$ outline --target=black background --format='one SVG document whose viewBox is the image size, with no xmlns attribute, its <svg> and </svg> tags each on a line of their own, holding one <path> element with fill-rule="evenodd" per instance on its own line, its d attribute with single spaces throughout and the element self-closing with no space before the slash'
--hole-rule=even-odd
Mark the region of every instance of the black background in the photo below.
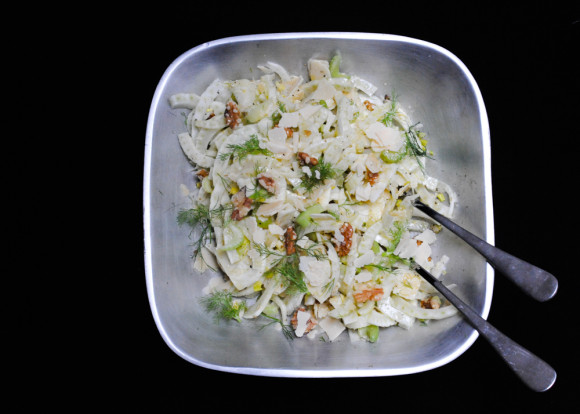
<svg viewBox="0 0 580 414">
<path fill-rule="evenodd" d="M 85 145 L 74 169 L 56 165 L 70 174 L 92 178 L 83 191 L 85 203 L 95 207 L 90 220 L 72 224 L 91 229 L 87 237 L 96 240 L 85 257 L 96 270 L 85 287 L 79 288 L 85 272 L 76 273 L 77 296 L 97 298 L 89 303 L 92 325 L 68 323 L 64 330 L 83 332 L 83 340 L 66 341 L 67 352 L 52 369 L 57 372 L 67 360 L 74 368 L 49 400 L 58 405 L 74 394 L 83 400 L 82 407 L 98 406 L 140 412 L 150 409 L 160 412 L 196 412 L 200 410 L 325 411 L 347 408 L 380 412 L 403 409 L 413 412 L 475 412 L 500 411 L 572 413 L 578 409 L 578 299 L 578 211 L 574 196 L 579 192 L 577 162 L 580 139 L 578 65 L 580 13 L 572 2 L 533 3 L 517 6 L 501 3 L 400 3 L 319 4 L 274 2 L 264 3 L 157 3 L 128 10 L 93 6 L 65 23 L 71 28 L 55 42 L 71 51 L 66 57 L 76 65 L 68 70 L 82 74 L 67 91 L 70 104 L 80 116 L 76 139 Z M 500 330 L 550 363 L 559 374 L 554 387 L 545 393 L 534 393 L 523 386 L 484 340 L 479 338 L 469 350 L 447 365 L 431 371 L 401 377 L 340 379 L 294 379 L 257 377 L 224 373 L 198 367 L 176 356 L 164 342 L 155 325 L 148 302 L 143 257 L 142 185 L 145 130 L 153 93 L 166 68 L 183 52 L 204 42 L 230 36 L 260 33 L 342 31 L 384 33 L 413 37 L 440 45 L 461 59 L 477 81 L 488 112 L 491 134 L 495 245 L 555 274 L 561 284 L 556 298 L 543 304 L 532 301 L 497 274 L 489 321 Z M 66 314 L 83 313 L 75 305 Z M 54 65 L 47 50 L 45 63 Z M 89 127 L 91 138 L 82 134 Z M 71 99 L 79 93 L 84 100 Z"/>
</svg>

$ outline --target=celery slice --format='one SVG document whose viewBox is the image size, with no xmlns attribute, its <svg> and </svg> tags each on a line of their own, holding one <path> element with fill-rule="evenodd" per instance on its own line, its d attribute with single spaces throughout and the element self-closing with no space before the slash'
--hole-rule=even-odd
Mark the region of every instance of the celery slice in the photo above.
<svg viewBox="0 0 580 414">
<path fill-rule="evenodd" d="M 398 162 L 402 160 L 406 154 L 406 149 L 404 149 L 404 150 L 396 152 L 397 151 L 392 151 L 386 150 L 382 152 L 381 151 L 380 158 L 386 163 L 394 163 Z"/>
<path fill-rule="evenodd" d="M 378 326 L 374 325 L 369 325 L 366 330 L 366 333 L 368 337 L 369 341 L 373 343 L 377 341 L 379 336 L 379 330 Z"/>
<path fill-rule="evenodd" d="M 240 228 L 236 225 L 232 223 L 224 229 L 224 239 L 226 236 L 230 238 L 230 241 L 226 244 L 217 249 L 221 252 L 235 250 L 243 244 L 244 240 L 244 236 Z"/>
<path fill-rule="evenodd" d="M 296 223 L 302 227 L 305 228 L 310 224 L 313 222 L 311 218 L 311 214 L 317 214 L 321 213 L 324 209 L 321 205 L 314 205 L 301 212 L 299 215 L 296 219 Z"/>
<path fill-rule="evenodd" d="M 345 74 L 340 72 L 341 56 L 342 55 L 338 54 L 334 56 L 333 57 L 329 64 L 329 68 L 331 76 L 331 77 L 336 78 L 343 77 L 348 79 L 348 75 Z"/>
</svg>

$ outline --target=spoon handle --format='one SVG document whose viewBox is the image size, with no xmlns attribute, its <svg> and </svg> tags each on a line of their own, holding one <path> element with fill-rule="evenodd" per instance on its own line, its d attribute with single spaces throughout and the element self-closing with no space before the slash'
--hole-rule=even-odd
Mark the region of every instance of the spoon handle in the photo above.
<svg viewBox="0 0 580 414">
<path fill-rule="evenodd" d="M 416 271 L 426 280 L 431 284 L 457 308 L 465 317 L 472 327 L 479 332 L 503 359 L 511 370 L 531 389 L 538 392 L 542 392 L 548 390 L 555 382 L 557 376 L 555 371 L 551 366 L 541 359 L 506 336 L 484 319 L 472 308 L 466 304 L 448 289 L 437 279 L 427 271 L 418 265 Z"/>
<path fill-rule="evenodd" d="M 414 206 L 441 224 L 462 239 L 482 255 L 495 269 L 506 277 L 528 295 L 538 301 L 543 302 L 549 300 L 556 294 L 558 287 L 558 281 L 553 275 L 498 248 L 490 244 L 461 227 L 446 217 L 442 215 L 420 201 L 416 201 Z"/>
</svg>

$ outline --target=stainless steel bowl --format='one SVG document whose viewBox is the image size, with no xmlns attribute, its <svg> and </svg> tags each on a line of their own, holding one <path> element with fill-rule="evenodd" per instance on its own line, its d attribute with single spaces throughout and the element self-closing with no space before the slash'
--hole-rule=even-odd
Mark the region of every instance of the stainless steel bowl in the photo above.
<svg viewBox="0 0 580 414">
<path fill-rule="evenodd" d="M 275 328 L 259 329 L 260 322 L 253 320 L 217 324 L 198 302 L 211 273 L 198 274 L 193 270 L 188 230 L 177 226 L 175 214 L 184 200 L 179 184 L 191 182 L 191 169 L 179 146 L 176 135 L 184 130 L 183 110 L 169 108 L 168 97 L 177 92 L 202 92 L 214 78 L 230 79 L 259 77 L 258 65 L 273 61 L 282 65 L 290 72 L 306 75 L 306 61 L 312 57 L 329 58 L 338 50 L 342 55 L 341 71 L 356 74 L 380 87 L 376 94 L 397 94 L 400 103 L 413 120 L 421 122 L 436 157 L 425 165 L 430 174 L 449 183 L 459 195 L 459 205 L 454 219 L 460 225 L 492 244 L 494 239 L 491 187 L 489 126 L 483 100 L 475 80 L 461 61 L 450 52 L 436 45 L 412 38 L 383 34 L 333 33 L 296 33 L 252 35 L 226 38 L 199 45 L 181 55 L 169 66 L 159 82 L 152 101 L 146 133 L 144 173 L 144 218 L 146 283 L 153 316 L 162 337 L 172 350 L 187 361 L 210 369 L 254 375 L 284 377 L 359 377 L 403 375 L 433 369 L 454 360 L 471 346 L 478 334 L 459 316 L 406 330 L 396 327 L 384 329 L 377 343 L 351 342 L 346 332 L 332 343 L 303 338 L 289 341 Z M 494 277 L 493 269 L 476 252 L 444 229 L 438 240 L 438 249 L 450 257 L 448 272 L 442 278 L 446 284 L 455 284 L 456 294 L 486 318 L 490 309 Z"/>
</svg>

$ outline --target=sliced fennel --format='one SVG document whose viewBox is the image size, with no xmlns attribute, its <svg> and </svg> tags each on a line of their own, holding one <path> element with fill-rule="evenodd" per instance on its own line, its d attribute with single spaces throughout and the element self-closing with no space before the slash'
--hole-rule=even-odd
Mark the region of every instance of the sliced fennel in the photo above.
<svg viewBox="0 0 580 414">
<path fill-rule="evenodd" d="M 169 104 L 176 109 L 189 109 L 186 131 L 178 133 L 178 141 L 200 182 L 198 192 L 187 192 L 187 201 L 193 205 L 179 214 L 179 221 L 201 231 L 202 237 L 195 244 L 195 269 L 202 272 L 219 268 L 227 281 L 212 293 L 222 295 L 204 302 L 211 305 L 225 304 L 222 314 L 237 320 L 265 318 L 280 324 L 286 337 L 321 337 L 330 341 L 356 337 L 372 343 L 379 341 L 382 329 L 411 329 L 417 322 L 452 317 L 457 311 L 450 304 L 435 297 L 436 292 L 413 271 L 412 263 L 417 262 L 437 276 L 443 275 L 449 257 L 443 254 L 437 259 L 434 248 L 440 228 L 416 219 L 412 201 L 417 198 L 446 216 L 452 217 L 457 197 L 450 185 L 426 174 L 425 161 L 431 157 L 424 134 L 394 98 L 376 94 L 378 88 L 366 79 L 341 71 L 342 56 L 338 53 L 328 60 L 311 58 L 307 63 L 308 74 L 292 74 L 276 62 L 265 62 L 251 79 L 214 79 L 202 93 L 178 93 L 170 97 Z"/>
</svg>

